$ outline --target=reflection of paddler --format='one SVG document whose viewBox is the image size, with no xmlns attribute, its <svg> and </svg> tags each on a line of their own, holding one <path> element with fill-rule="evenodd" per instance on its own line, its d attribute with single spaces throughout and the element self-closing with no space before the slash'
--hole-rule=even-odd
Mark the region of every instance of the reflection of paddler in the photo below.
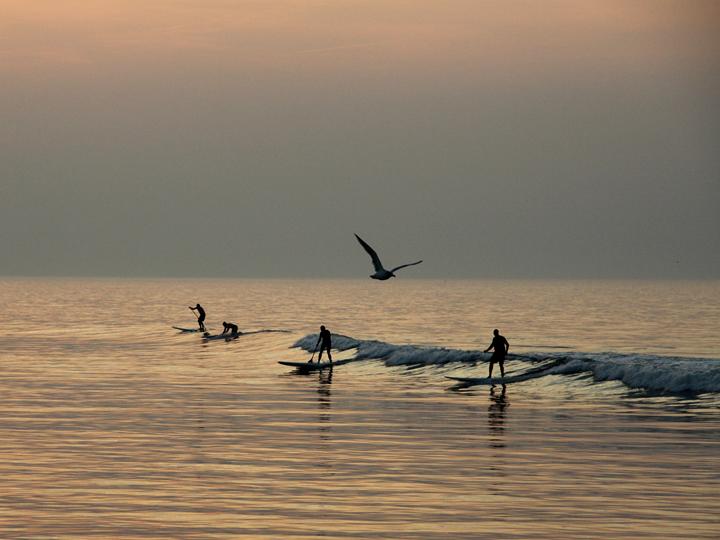
<svg viewBox="0 0 720 540">
<path fill-rule="evenodd" d="M 493 332 L 494 336 L 490 345 L 484 352 L 488 352 L 493 349 L 493 353 L 490 361 L 488 378 L 492 378 L 493 365 L 498 362 L 501 372 L 501 376 L 504 377 L 504 360 L 509 348 L 509 343 L 506 338 L 499 334 L 499 330 L 495 329 Z"/>
<path fill-rule="evenodd" d="M 490 404 L 488 408 L 488 426 L 491 433 L 499 437 L 503 435 L 504 431 L 505 417 L 505 410 L 508 405 L 506 397 L 506 385 L 503 384 L 500 394 L 496 393 L 496 386 L 491 387 L 490 392 Z M 490 440 L 490 446 L 496 448 L 502 448 L 506 445 L 503 440 L 499 438 Z"/>
<path fill-rule="evenodd" d="M 327 355 L 330 362 L 332 362 L 331 349 L 331 335 L 330 331 L 326 329 L 324 325 L 321 325 L 318 340 L 316 344 L 315 349 L 317 350 L 319 344 L 320 348 L 318 359 L 318 364 L 322 358 L 323 351 L 327 351 Z M 309 361 L 312 362 L 312 359 Z"/>
<path fill-rule="evenodd" d="M 490 397 L 491 403 L 488 409 L 490 413 L 499 413 L 490 415 L 495 416 L 499 418 L 501 424 L 504 419 L 504 410 L 508 405 L 506 397 L 507 386 L 503 384 L 500 394 L 496 394 L 496 386 L 490 387 Z"/>
<path fill-rule="evenodd" d="M 197 311 L 197 314 L 196 314 L 200 330 L 204 332 L 205 328 L 204 322 L 206 315 L 205 311 L 198 302 L 195 307 L 189 307 L 193 312 Z"/>
</svg>

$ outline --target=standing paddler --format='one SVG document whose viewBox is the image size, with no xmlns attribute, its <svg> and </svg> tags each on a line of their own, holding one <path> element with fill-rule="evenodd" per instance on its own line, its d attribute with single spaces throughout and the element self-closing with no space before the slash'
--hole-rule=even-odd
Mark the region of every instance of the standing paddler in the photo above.
<svg viewBox="0 0 720 540">
<path fill-rule="evenodd" d="M 198 302 L 195 307 L 190 307 L 188 308 L 194 312 L 197 311 L 196 315 L 198 322 L 200 331 L 205 332 L 206 330 L 204 323 L 206 316 L 205 310 L 203 308 Z"/>
<path fill-rule="evenodd" d="M 499 364 L 501 375 L 504 379 L 504 360 L 509 349 L 509 343 L 504 336 L 500 335 L 499 330 L 495 329 L 493 332 L 494 336 L 490 345 L 484 352 L 493 351 L 490 361 L 488 378 L 492 378 L 493 367 L 495 363 Z"/>
<path fill-rule="evenodd" d="M 332 363 L 331 348 L 331 335 L 330 331 L 326 329 L 325 325 L 321 325 L 318 340 L 314 349 L 317 350 L 319 344 L 320 346 L 320 350 L 318 358 L 318 363 L 320 363 L 322 358 L 323 351 L 327 351 L 327 355 L 330 363 Z M 312 361 L 311 357 L 310 364 Z"/>
</svg>

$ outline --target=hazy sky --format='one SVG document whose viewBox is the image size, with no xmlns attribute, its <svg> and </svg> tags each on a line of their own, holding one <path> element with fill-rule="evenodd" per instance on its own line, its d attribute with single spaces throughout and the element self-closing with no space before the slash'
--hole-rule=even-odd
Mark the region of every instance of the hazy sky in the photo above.
<svg viewBox="0 0 720 540">
<path fill-rule="evenodd" d="M 404 277 L 720 277 L 720 1 L 305 0 L 0 0 L 0 275 L 230 276 L 243 277 L 367 277 L 371 262 L 352 236 L 357 231 L 392 265 L 423 258 L 424 264 L 404 271 Z"/>
</svg>

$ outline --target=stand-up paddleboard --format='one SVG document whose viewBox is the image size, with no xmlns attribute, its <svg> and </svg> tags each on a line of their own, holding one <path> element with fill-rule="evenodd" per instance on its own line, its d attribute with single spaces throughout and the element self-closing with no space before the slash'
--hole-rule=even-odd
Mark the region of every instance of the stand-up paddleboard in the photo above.
<svg viewBox="0 0 720 540">
<path fill-rule="evenodd" d="M 302 371 L 315 371 L 334 367 L 355 361 L 357 359 L 346 359 L 332 362 L 302 362 L 280 361 L 278 362 L 279 364 L 295 368 Z"/>
<path fill-rule="evenodd" d="M 202 331 L 198 328 L 192 328 L 194 329 L 185 328 L 174 326 L 171 327 L 183 333 L 195 333 L 200 332 Z"/>
<path fill-rule="evenodd" d="M 447 379 L 450 379 L 462 384 L 468 385 L 499 385 L 525 381 L 545 376 L 551 373 L 550 369 L 564 363 L 564 359 L 558 359 L 539 367 L 531 369 L 523 373 L 513 376 L 486 378 L 460 377 L 446 376 Z"/>
<path fill-rule="evenodd" d="M 509 384 L 513 382 L 518 382 L 516 378 L 509 377 L 501 378 L 503 377 L 484 378 L 458 377 L 446 376 L 447 379 L 453 380 L 459 383 L 469 385 L 498 385 Z"/>
<path fill-rule="evenodd" d="M 201 337 L 205 340 L 230 340 L 237 339 L 243 332 L 239 332 L 238 333 L 226 334 L 208 335 L 204 335 Z"/>
</svg>

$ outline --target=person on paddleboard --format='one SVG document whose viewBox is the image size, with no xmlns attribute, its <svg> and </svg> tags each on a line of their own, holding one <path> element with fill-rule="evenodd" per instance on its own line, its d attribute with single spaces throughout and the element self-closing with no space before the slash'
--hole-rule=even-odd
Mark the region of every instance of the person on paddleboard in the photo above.
<svg viewBox="0 0 720 540">
<path fill-rule="evenodd" d="M 196 314 L 200 330 L 200 331 L 205 332 L 206 330 L 204 322 L 206 315 L 205 311 L 201 305 L 198 302 L 195 307 L 189 307 L 193 312 L 197 311 L 197 314 Z"/>
<path fill-rule="evenodd" d="M 501 372 L 501 376 L 504 377 L 504 363 L 505 357 L 509 349 L 509 343 L 504 336 L 500 335 L 499 330 L 495 329 L 493 332 L 494 336 L 490 345 L 484 352 L 488 352 L 493 349 L 493 353 L 490 359 L 489 372 L 488 378 L 492 378 L 493 365 L 498 362 Z"/>
<path fill-rule="evenodd" d="M 229 332 L 231 335 L 235 335 L 239 333 L 238 327 L 236 324 L 223 321 L 223 325 L 224 329 L 222 333 L 223 334 L 225 334 Z"/>
<path fill-rule="evenodd" d="M 318 358 L 318 363 L 320 363 L 322 358 L 323 351 L 327 351 L 327 355 L 330 362 L 332 362 L 331 349 L 331 335 L 330 331 L 326 329 L 325 325 L 321 325 L 318 340 L 316 344 L 315 349 L 317 350 L 318 345 L 320 345 L 320 350 Z"/>
</svg>

